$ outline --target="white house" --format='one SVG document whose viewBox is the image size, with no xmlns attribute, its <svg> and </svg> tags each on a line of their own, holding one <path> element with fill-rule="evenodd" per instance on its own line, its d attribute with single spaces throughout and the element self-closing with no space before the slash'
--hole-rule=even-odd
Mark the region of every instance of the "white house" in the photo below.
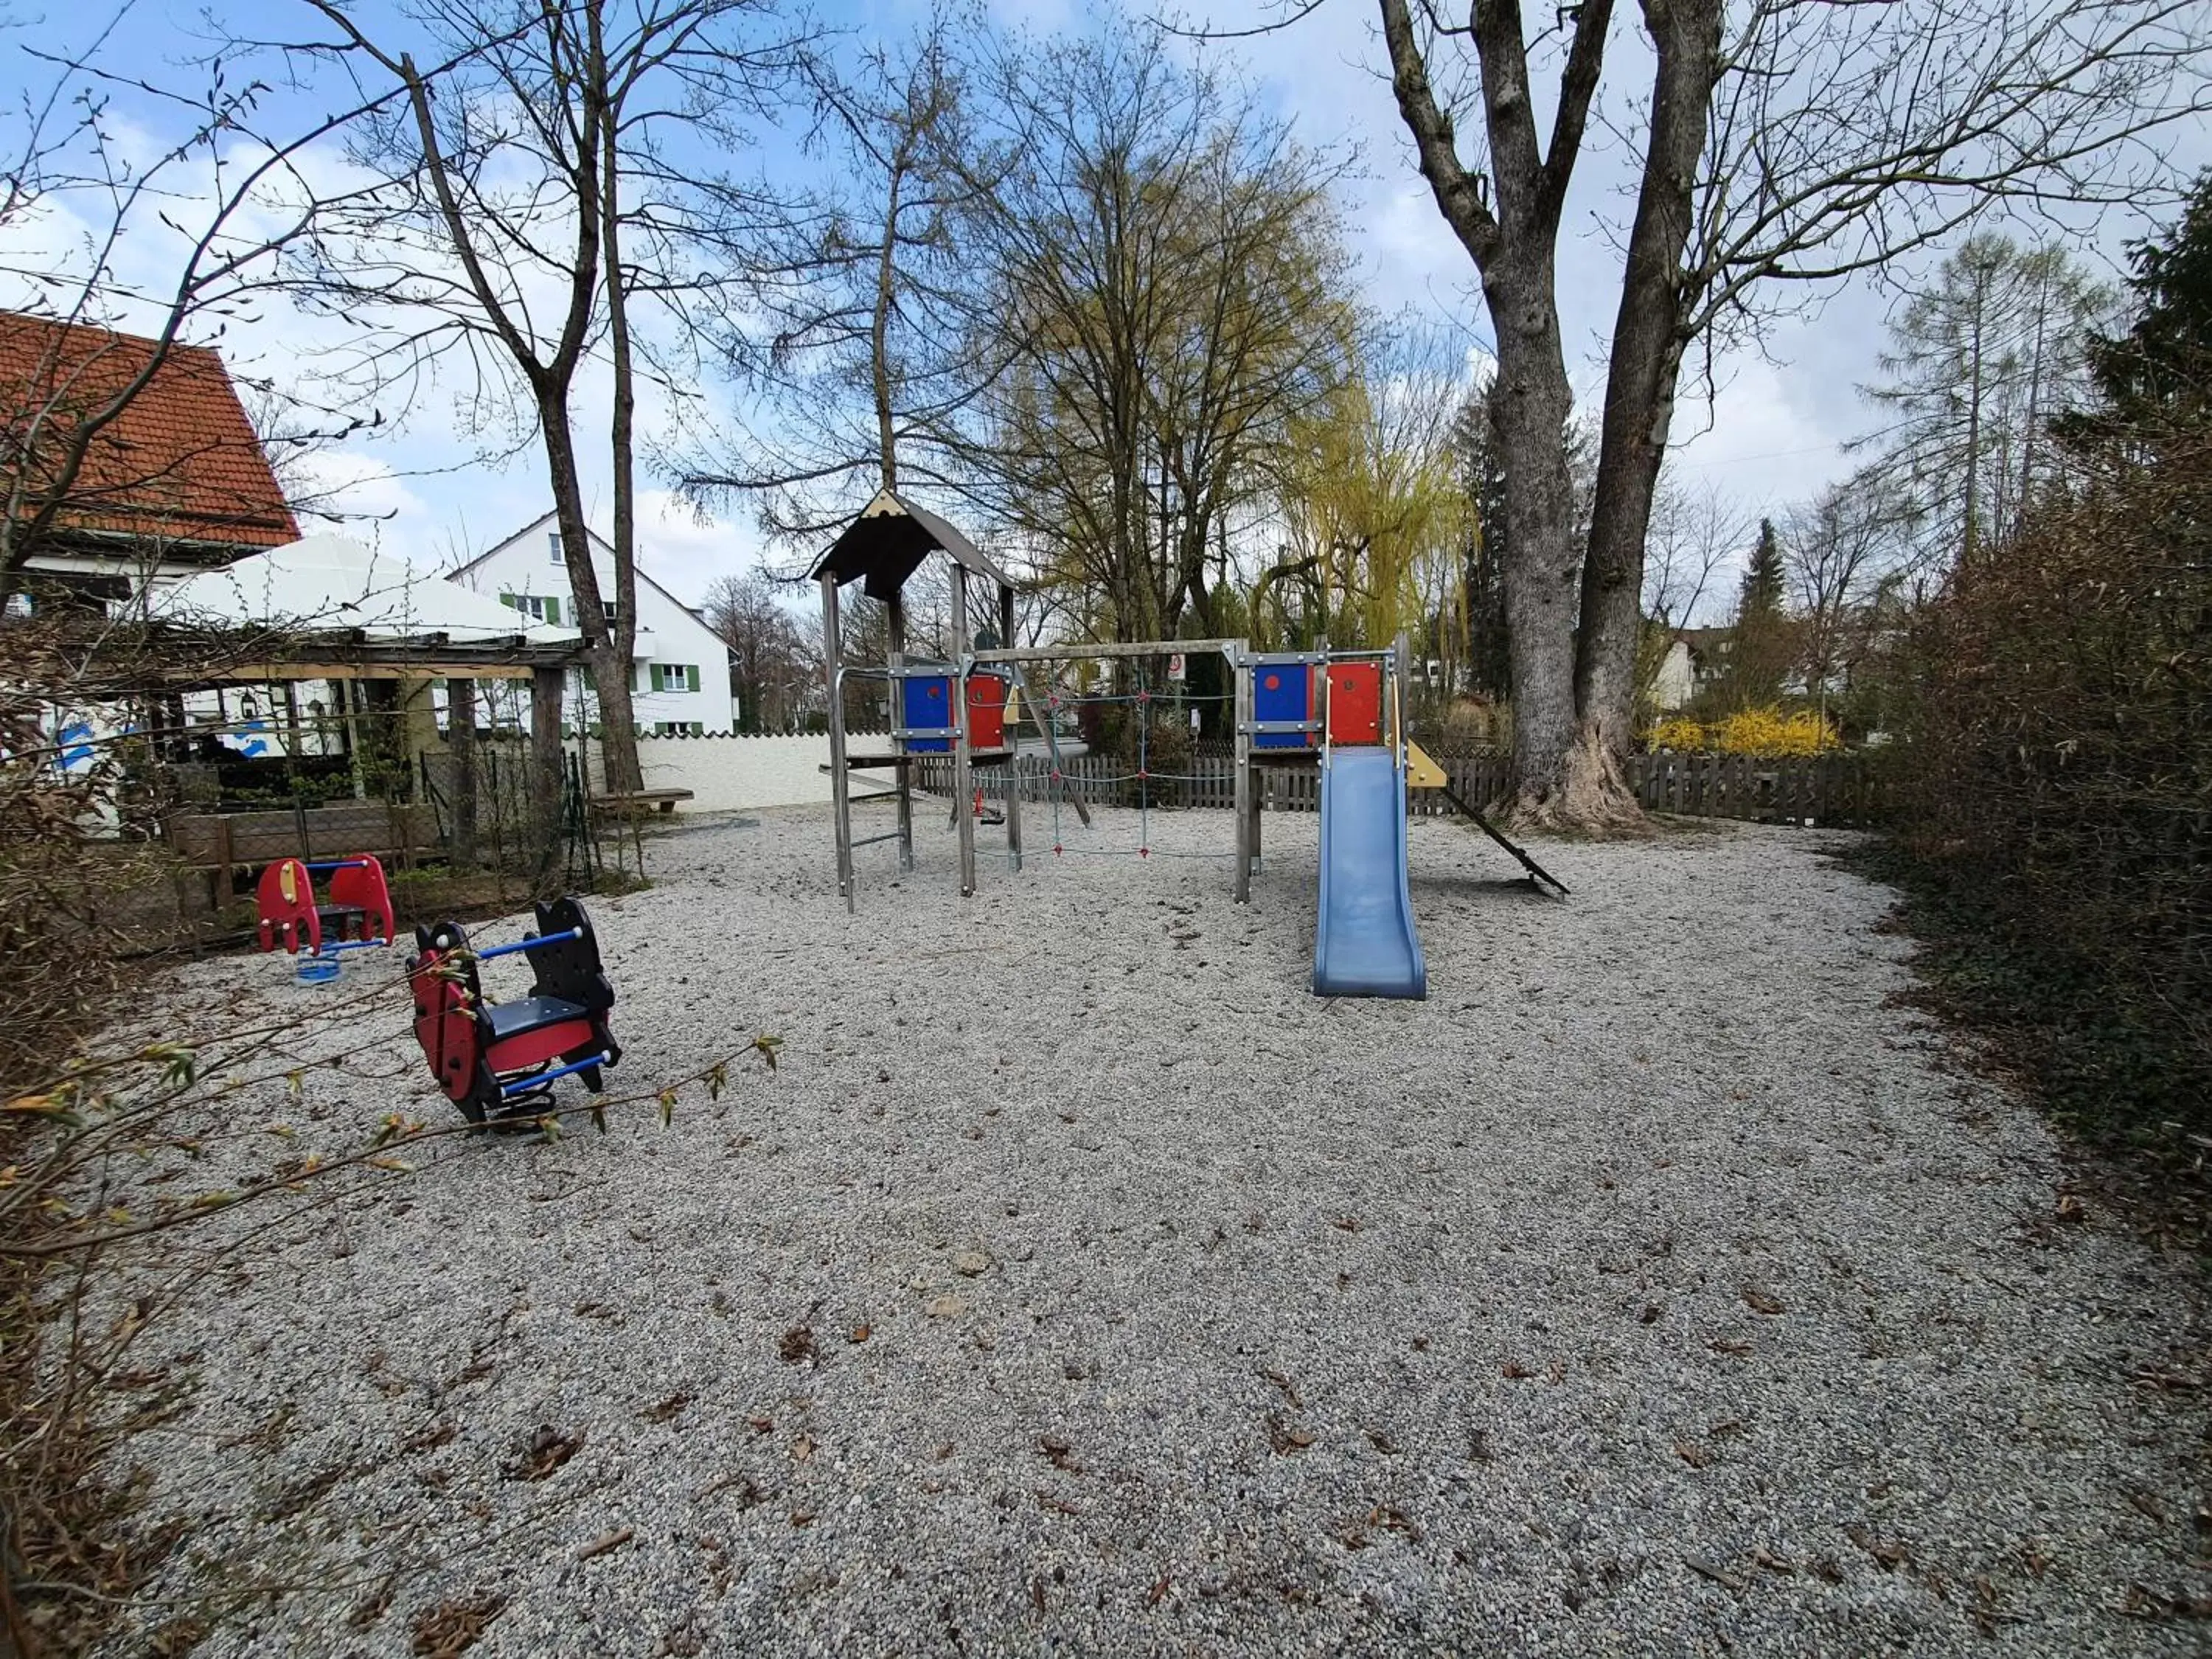
<svg viewBox="0 0 2212 1659">
<path fill-rule="evenodd" d="M 641 731 L 665 734 L 730 732 L 739 724 L 736 700 L 731 692 L 728 649 L 700 616 L 651 579 L 640 562 L 631 683 L 634 719 Z M 549 512 L 454 572 L 452 580 L 553 626 L 574 627 L 578 620 L 555 513 Z M 612 550 L 593 533 L 593 565 L 602 595 L 611 596 L 615 587 Z M 597 719 L 596 700 L 585 687 L 576 724 L 588 724 Z M 611 623 L 615 611 L 611 597 L 606 602 Z"/>
</svg>

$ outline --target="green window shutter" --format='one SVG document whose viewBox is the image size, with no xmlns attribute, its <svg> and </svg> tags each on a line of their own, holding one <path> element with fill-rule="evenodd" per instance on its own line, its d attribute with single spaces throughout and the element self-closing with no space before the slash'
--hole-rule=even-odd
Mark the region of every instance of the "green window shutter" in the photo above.
<svg viewBox="0 0 2212 1659">
<path fill-rule="evenodd" d="M 686 683 L 686 690 L 696 693 L 700 689 L 699 669 L 697 665 L 688 665 L 684 669 Z"/>
<path fill-rule="evenodd" d="M 498 597 L 501 604 L 511 609 L 516 608 L 515 597 L 512 592 L 501 592 Z"/>
<path fill-rule="evenodd" d="M 561 623 L 560 603 L 557 598 L 548 598 L 544 602 L 545 621 L 550 624 L 557 626 Z"/>
</svg>

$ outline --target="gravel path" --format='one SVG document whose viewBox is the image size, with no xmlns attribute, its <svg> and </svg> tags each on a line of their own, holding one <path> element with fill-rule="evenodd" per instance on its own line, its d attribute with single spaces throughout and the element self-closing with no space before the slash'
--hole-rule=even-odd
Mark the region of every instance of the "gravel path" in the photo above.
<svg viewBox="0 0 2212 1659">
<path fill-rule="evenodd" d="M 1936 1036 L 1890 1003 L 1908 946 L 1878 930 L 1888 896 L 1823 859 L 1829 836 L 1748 827 L 1539 852 L 1576 896 L 1534 897 L 1486 841 L 1446 821 L 1413 827 L 1413 891 L 1431 974 L 1425 1005 L 1311 998 L 1315 821 L 1276 815 L 1250 907 L 1230 899 L 1226 847 L 1225 814 L 1154 817 L 1155 857 L 987 863 L 975 902 L 956 897 L 951 839 L 933 818 L 912 877 L 867 848 L 857 917 L 831 891 L 826 812 L 690 826 L 657 843 L 654 890 L 598 903 L 631 1089 L 684 1073 L 763 1030 L 784 1039 L 780 1072 L 739 1066 L 720 1101 L 626 1108 L 607 1136 L 452 1140 L 447 1158 L 251 1244 L 155 1328 L 193 1403 L 137 1443 L 155 1477 L 149 1514 L 191 1521 L 117 1654 L 212 1587 L 294 1586 L 222 1612 L 201 1655 L 395 1653 L 482 1622 L 478 1654 L 2201 1654 L 2208 1626 L 2166 1615 L 2199 1595 L 2201 1424 L 2185 1395 L 2146 1386 L 2202 1328 L 2199 1288 L 2102 1216 L 2061 1225 L 2062 1159 L 2027 1110 L 1942 1068 Z M 392 1004 L 347 1035 L 392 1034 L 385 1055 L 234 1093 L 188 1182 L 222 1185 L 270 1162 L 267 1122 L 334 1150 L 397 1107 L 437 1118 Z M 175 1021 L 314 1006 L 258 957 L 198 964 L 175 976 Z M 1133 845 L 1134 818 L 1106 813 L 1097 838 Z"/>
</svg>

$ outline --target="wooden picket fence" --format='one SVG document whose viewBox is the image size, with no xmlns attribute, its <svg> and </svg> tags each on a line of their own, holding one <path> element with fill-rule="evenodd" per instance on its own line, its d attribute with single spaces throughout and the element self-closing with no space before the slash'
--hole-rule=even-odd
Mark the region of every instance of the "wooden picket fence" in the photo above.
<svg viewBox="0 0 2212 1659">
<path fill-rule="evenodd" d="M 1631 756 L 1627 778 L 1647 811 L 1744 820 L 1868 827 L 1883 823 L 1886 802 L 1874 772 L 1862 756 L 1767 757 L 1666 752 Z M 1023 801 L 1045 803 L 1057 789 L 1088 805 L 1135 805 L 1140 798 L 1158 808 L 1231 808 L 1235 801 L 1234 761 L 1228 753 L 1200 752 L 1174 771 L 1137 780 L 1127 765 L 1109 756 L 1085 755 L 1063 762 L 1061 781 L 1054 785 L 1048 757 L 1041 754 L 1018 757 Z M 1502 797 L 1510 778 L 1510 757 L 1500 749 L 1430 750 L 1460 798 L 1480 806 Z M 1316 767 L 1262 771 L 1260 786 L 1265 811 L 1310 811 L 1318 810 L 1320 781 Z M 929 757 L 919 767 L 918 787 L 940 797 L 951 793 L 952 765 L 950 758 Z M 1410 790 L 1408 809 L 1414 816 L 1449 816 L 1456 810 L 1439 790 Z M 1003 801 L 1010 784 L 1010 768 L 977 769 L 973 776 L 988 798 Z"/>
</svg>

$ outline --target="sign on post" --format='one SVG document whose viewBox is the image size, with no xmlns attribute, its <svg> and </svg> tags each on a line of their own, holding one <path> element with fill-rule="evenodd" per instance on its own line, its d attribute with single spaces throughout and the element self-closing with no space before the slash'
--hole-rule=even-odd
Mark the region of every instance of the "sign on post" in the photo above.
<svg viewBox="0 0 2212 1659">
<path fill-rule="evenodd" d="M 1168 659 L 1167 677 L 1170 681 L 1182 682 L 1186 679 L 1186 653 L 1171 653 Z"/>
</svg>

